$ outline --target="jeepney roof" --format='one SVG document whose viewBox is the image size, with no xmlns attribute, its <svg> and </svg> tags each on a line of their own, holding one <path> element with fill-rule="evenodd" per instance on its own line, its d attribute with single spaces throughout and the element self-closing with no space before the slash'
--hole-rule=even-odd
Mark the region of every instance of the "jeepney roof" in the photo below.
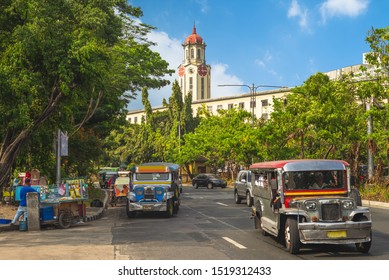
<svg viewBox="0 0 389 280">
<path fill-rule="evenodd" d="M 179 170 L 180 166 L 179 165 L 174 163 L 160 162 L 149 162 L 151 163 L 146 163 L 140 164 L 135 167 L 135 170 L 138 172 L 170 172 Z"/>
<path fill-rule="evenodd" d="M 315 159 L 298 159 L 294 160 L 286 160 L 263 162 L 255 163 L 250 166 L 250 170 L 257 169 L 269 169 L 282 168 L 286 171 L 317 170 L 344 170 L 349 164 L 342 160 L 337 160 Z"/>
</svg>

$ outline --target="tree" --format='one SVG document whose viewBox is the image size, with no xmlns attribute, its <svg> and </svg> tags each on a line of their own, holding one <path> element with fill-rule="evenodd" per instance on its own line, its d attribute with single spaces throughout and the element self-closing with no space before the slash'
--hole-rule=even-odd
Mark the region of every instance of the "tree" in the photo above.
<svg viewBox="0 0 389 280">
<path fill-rule="evenodd" d="M 7 182 L 18 156 L 29 143 L 37 131 L 46 130 L 52 135 L 53 129 L 62 129 L 73 133 L 87 124 L 91 127 L 108 121 L 119 120 L 118 115 L 124 117 L 129 99 L 134 96 L 135 92 L 146 86 L 152 88 L 158 88 L 170 83 L 162 77 L 173 72 L 159 54 L 151 51 L 150 46 L 154 44 L 145 37 L 152 27 L 144 24 L 139 24 L 133 19 L 142 15 L 141 9 L 129 6 L 125 0 L 96 1 L 34 0 L 17 1 L 5 0 L 0 3 L 0 113 L 2 117 L 2 124 L 0 128 L 0 187 Z"/>
</svg>

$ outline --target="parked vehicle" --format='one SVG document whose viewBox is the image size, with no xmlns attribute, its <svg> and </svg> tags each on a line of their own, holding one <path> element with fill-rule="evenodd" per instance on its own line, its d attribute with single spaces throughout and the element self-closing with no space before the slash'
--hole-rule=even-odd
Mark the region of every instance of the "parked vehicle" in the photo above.
<svg viewBox="0 0 389 280">
<path fill-rule="evenodd" d="M 127 195 L 128 193 L 132 188 L 131 171 L 118 171 L 118 177 L 117 177 L 113 186 L 111 189 L 112 193 L 111 195 L 111 199 L 110 203 L 112 207 L 117 205 L 117 203 L 124 202 L 127 200 Z"/>
<path fill-rule="evenodd" d="M 248 207 L 251 207 L 253 204 L 252 184 L 251 181 L 251 171 L 249 170 L 241 170 L 238 174 L 236 180 L 234 184 L 234 199 L 236 204 L 240 204 L 242 199 L 245 199 Z"/>
<path fill-rule="evenodd" d="M 133 171 L 133 178 L 132 182 L 133 188 L 127 193 L 127 216 L 132 219 L 137 213 L 144 212 L 164 212 L 167 217 L 171 217 L 178 212 L 180 204 L 180 194 L 182 189 L 179 177 L 179 171 L 180 167 L 178 164 L 161 162 L 155 162 L 151 163 L 147 163 L 136 166 Z"/>
<path fill-rule="evenodd" d="M 109 180 L 113 177 L 118 177 L 118 173 L 119 167 L 102 167 L 98 173 L 99 177 L 99 182 L 100 188 L 104 189 L 108 189 L 109 187 Z"/>
<path fill-rule="evenodd" d="M 284 241 L 288 251 L 293 254 L 298 254 L 301 244 L 354 244 L 359 252 L 367 253 L 371 247 L 372 237 L 372 223 L 369 208 L 360 206 L 354 199 L 356 191 L 350 184 L 350 167 L 347 162 L 339 160 L 285 160 L 278 161 L 255 163 L 250 166 L 253 183 L 254 204 L 252 208 L 252 215 L 254 219 L 255 228 L 259 229 L 262 234 L 270 234 Z M 261 185 L 260 181 L 261 176 L 264 180 Z"/>
<path fill-rule="evenodd" d="M 225 188 L 227 185 L 226 181 L 214 174 L 205 173 L 201 173 L 196 176 L 192 179 L 192 183 L 193 187 L 197 189 L 199 187 L 206 187 L 209 189 L 213 189 L 211 188 L 218 187 Z"/>
</svg>

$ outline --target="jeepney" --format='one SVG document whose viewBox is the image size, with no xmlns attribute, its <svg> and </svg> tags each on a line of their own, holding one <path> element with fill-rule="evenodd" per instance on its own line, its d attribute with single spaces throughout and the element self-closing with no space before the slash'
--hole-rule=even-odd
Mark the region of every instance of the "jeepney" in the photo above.
<svg viewBox="0 0 389 280">
<path fill-rule="evenodd" d="M 359 252 L 367 253 L 371 247 L 372 237 L 372 226 L 371 215 L 368 207 L 363 207 L 355 194 L 356 189 L 351 187 L 350 168 L 347 162 L 339 160 L 286 160 L 256 163 L 251 165 L 253 191 L 254 199 L 252 210 L 252 215 L 255 227 L 264 235 L 272 235 L 285 244 L 286 249 L 293 254 L 299 253 L 302 244 L 354 244 Z"/>
<path fill-rule="evenodd" d="M 179 164 L 160 162 L 153 162 L 139 165 L 133 168 L 133 174 L 132 187 L 127 195 L 127 216 L 132 219 L 137 213 L 144 212 L 163 212 L 167 217 L 171 217 L 178 212 L 180 204 L 181 183 L 179 179 L 179 172 L 180 168 Z"/>
</svg>

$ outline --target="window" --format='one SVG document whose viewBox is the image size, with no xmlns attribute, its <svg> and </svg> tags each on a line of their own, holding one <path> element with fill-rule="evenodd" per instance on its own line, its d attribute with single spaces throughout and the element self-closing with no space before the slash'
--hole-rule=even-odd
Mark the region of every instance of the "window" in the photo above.
<svg viewBox="0 0 389 280">
<path fill-rule="evenodd" d="M 207 110 L 211 113 L 212 113 L 212 108 L 213 110 L 212 106 L 207 106 Z"/>
<path fill-rule="evenodd" d="M 240 102 L 239 104 L 239 108 L 242 109 L 244 109 L 244 102 Z"/>
<path fill-rule="evenodd" d="M 268 106 L 268 101 L 266 98 L 265 100 L 261 100 L 262 104 L 263 107 Z"/>
<path fill-rule="evenodd" d="M 129 123 L 131 123 L 131 118 L 128 118 Z"/>
<path fill-rule="evenodd" d="M 217 110 L 222 110 L 223 109 L 223 105 L 217 105 Z"/>
<path fill-rule="evenodd" d="M 191 49 L 191 58 L 194 58 L 194 49 Z"/>
<path fill-rule="evenodd" d="M 250 108 L 255 108 L 256 106 L 256 101 L 250 101 Z"/>
<path fill-rule="evenodd" d="M 199 49 L 197 49 L 197 59 L 200 59 L 201 58 L 200 53 L 201 55 L 201 50 Z"/>
<path fill-rule="evenodd" d="M 193 90 L 193 77 L 190 77 L 189 80 L 189 89 L 191 93 Z"/>
<path fill-rule="evenodd" d="M 134 122 L 136 125 L 137 121 L 137 117 L 134 117 Z"/>
<path fill-rule="evenodd" d="M 233 104 L 228 104 L 228 109 L 233 109 Z"/>
<path fill-rule="evenodd" d="M 268 120 L 268 115 L 269 114 L 265 113 L 261 115 L 261 118 L 264 120 Z"/>
</svg>

